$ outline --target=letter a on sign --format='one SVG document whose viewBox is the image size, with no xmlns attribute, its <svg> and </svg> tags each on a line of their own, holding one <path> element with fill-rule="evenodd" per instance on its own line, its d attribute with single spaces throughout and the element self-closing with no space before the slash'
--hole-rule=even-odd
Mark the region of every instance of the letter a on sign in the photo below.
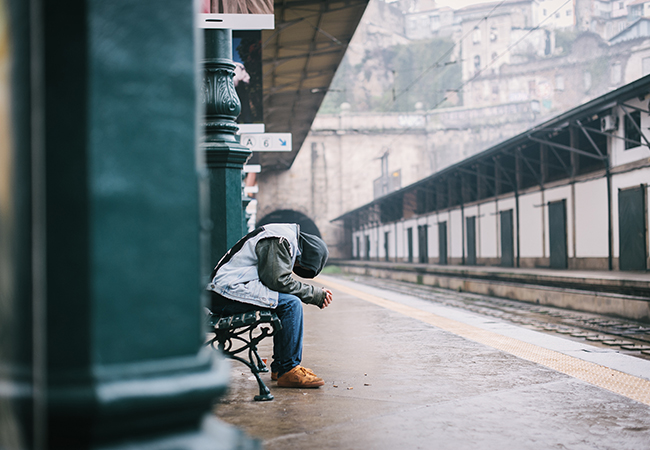
<svg viewBox="0 0 650 450">
<path fill-rule="evenodd" d="M 292 147 L 291 138 L 291 133 L 242 133 L 240 136 L 240 142 L 249 148 L 253 151 L 291 151 Z"/>
</svg>

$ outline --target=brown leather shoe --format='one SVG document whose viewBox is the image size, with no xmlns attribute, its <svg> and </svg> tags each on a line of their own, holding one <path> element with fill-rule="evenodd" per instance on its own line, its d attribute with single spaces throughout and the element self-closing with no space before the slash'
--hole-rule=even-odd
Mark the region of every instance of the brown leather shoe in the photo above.
<svg viewBox="0 0 650 450">
<path fill-rule="evenodd" d="M 271 375 L 271 380 L 273 381 L 277 381 L 278 379 L 278 372 L 272 372 Z M 304 367 L 303 368 L 308 374 L 316 377 L 316 375 L 311 369 Z"/>
<path fill-rule="evenodd" d="M 298 365 L 278 378 L 277 383 L 277 387 L 296 388 L 315 388 L 324 385 L 324 381 L 316 376 L 310 370 Z"/>
</svg>

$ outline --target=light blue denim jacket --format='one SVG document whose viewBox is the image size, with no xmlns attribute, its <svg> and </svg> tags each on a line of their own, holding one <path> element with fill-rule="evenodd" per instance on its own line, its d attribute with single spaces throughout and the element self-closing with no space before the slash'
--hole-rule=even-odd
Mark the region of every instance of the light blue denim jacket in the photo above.
<svg viewBox="0 0 650 450">
<path fill-rule="evenodd" d="M 239 251 L 232 255 L 229 261 L 219 268 L 211 281 L 208 285 L 207 289 L 233 300 L 266 308 L 276 308 L 278 301 L 278 292 L 272 290 L 261 282 L 258 271 L 258 258 L 256 252 L 257 243 L 261 240 L 269 238 L 279 238 L 288 242 L 290 247 L 291 261 L 292 267 L 295 262 L 299 252 L 298 237 L 300 230 L 298 224 L 266 224 L 262 232 L 247 240 Z"/>
</svg>

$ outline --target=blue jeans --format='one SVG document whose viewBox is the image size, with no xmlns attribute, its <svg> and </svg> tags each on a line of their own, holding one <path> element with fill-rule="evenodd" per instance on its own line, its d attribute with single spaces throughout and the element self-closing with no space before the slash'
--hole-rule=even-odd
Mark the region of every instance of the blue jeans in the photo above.
<svg viewBox="0 0 650 450">
<path fill-rule="evenodd" d="M 300 363 L 302 359 L 303 335 L 303 310 L 302 303 L 298 297 L 294 295 L 279 293 L 278 305 L 274 310 L 282 324 L 282 329 L 274 337 L 273 360 L 271 367 L 271 372 L 277 372 L 279 376 L 289 371 Z"/>
<path fill-rule="evenodd" d="M 282 328 L 274 337 L 273 360 L 271 367 L 271 372 L 278 372 L 278 377 L 300 364 L 302 357 L 303 335 L 303 314 L 302 303 L 296 295 L 279 293 L 278 306 L 273 310 L 281 320 Z M 241 302 L 231 301 L 222 301 L 218 306 L 213 303 L 212 312 L 221 315 L 232 315 L 263 308 Z"/>
</svg>

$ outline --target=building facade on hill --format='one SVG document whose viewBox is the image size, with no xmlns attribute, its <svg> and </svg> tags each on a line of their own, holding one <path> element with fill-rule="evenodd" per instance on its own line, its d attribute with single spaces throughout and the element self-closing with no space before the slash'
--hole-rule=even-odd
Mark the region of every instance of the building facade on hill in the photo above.
<svg viewBox="0 0 650 450">
<path fill-rule="evenodd" d="M 536 25 L 542 24 L 544 28 L 555 29 L 568 28 L 575 27 L 576 23 L 575 14 L 575 5 L 573 1 L 567 2 L 564 0 L 541 0 L 533 4 L 533 20 Z"/>
<path fill-rule="evenodd" d="M 638 19 L 631 25 L 625 28 L 620 32 L 608 40 L 610 44 L 617 44 L 626 41 L 641 38 L 646 38 L 650 37 L 650 18 L 643 17 Z"/>
<path fill-rule="evenodd" d="M 405 36 L 411 40 L 422 39 L 427 39 L 433 37 L 447 37 L 454 36 L 459 29 L 454 10 L 448 7 L 440 7 L 432 10 L 424 11 L 418 11 L 405 14 L 404 21 Z"/>
<path fill-rule="evenodd" d="M 459 39 L 465 34 L 460 32 L 461 23 L 505 14 L 514 16 L 513 27 L 517 29 L 527 29 L 540 28 L 550 30 L 565 30 L 574 29 L 580 32 L 589 31 L 597 34 L 607 41 L 642 17 L 650 17 L 650 0 L 576 0 L 567 2 L 566 0 L 508 0 L 504 2 L 489 2 L 457 9 L 436 6 L 434 2 L 400 2 L 379 0 L 379 3 L 390 5 L 395 11 L 400 10 L 404 18 L 404 36 L 410 39 L 425 39 L 438 36 L 454 36 Z"/>
<path fill-rule="evenodd" d="M 543 114 L 564 111 L 648 74 L 650 63 L 650 39 L 640 38 L 629 40 L 622 40 L 609 44 L 593 33 L 583 33 L 572 43 L 570 51 L 563 55 L 549 58 L 533 58 L 525 64 L 505 64 L 500 66 L 498 73 L 486 71 L 466 84 L 463 91 L 463 102 L 468 107 L 477 107 L 515 101 L 538 101 Z"/>
</svg>

